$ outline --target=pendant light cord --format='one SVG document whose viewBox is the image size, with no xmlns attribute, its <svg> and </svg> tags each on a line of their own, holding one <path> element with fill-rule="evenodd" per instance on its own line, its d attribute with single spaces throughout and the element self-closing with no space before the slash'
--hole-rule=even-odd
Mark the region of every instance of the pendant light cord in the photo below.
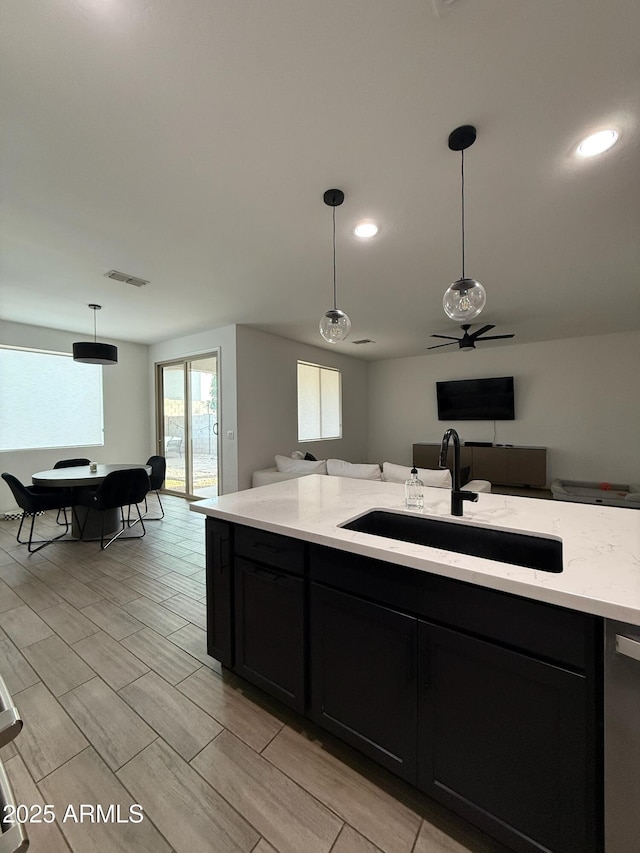
<svg viewBox="0 0 640 853">
<path fill-rule="evenodd" d="M 337 310 L 337 300 L 336 277 L 336 237 L 335 214 L 336 209 L 334 205 L 332 208 L 333 232 L 333 284 L 334 306 L 334 310 Z"/>
<path fill-rule="evenodd" d="M 461 223 L 462 245 L 462 279 L 465 279 L 465 206 L 464 161 L 464 148 L 461 152 Z"/>
<path fill-rule="evenodd" d="M 97 341 L 97 336 L 96 315 L 96 310 L 94 307 L 93 311 L 94 315 L 94 345 Z"/>
</svg>

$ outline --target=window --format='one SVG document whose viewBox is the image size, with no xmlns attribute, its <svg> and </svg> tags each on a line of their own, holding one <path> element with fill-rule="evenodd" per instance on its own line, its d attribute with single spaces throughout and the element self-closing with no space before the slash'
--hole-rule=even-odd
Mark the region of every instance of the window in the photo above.
<svg viewBox="0 0 640 853">
<path fill-rule="evenodd" d="M 339 370 L 299 361 L 297 365 L 298 413 L 298 441 L 310 441 L 322 439 L 333 439 L 341 437 L 341 374 Z"/>
<path fill-rule="evenodd" d="M 67 354 L 0 346 L 0 451 L 12 450 L 104 445 L 102 378 L 102 367 L 98 365 L 74 362 L 71 356 Z"/>
</svg>

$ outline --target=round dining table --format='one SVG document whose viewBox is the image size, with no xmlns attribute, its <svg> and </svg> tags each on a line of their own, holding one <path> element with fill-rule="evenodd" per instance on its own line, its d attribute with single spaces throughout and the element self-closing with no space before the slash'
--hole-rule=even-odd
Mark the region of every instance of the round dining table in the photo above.
<svg viewBox="0 0 640 853">
<path fill-rule="evenodd" d="M 115 471 L 142 468 L 150 475 L 152 470 L 149 465 L 132 463 L 123 463 L 119 464 L 97 464 L 95 473 L 91 471 L 89 465 L 58 468 L 38 472 L 32 475 L 32 485 L 49 488 L 62 488 L 97 487 L 109 473 Z M 93 513 L 93 517 L 86 518 L 88 511 L 85 507 L 77 507 L 76 512 L 72 514 L 72 535 L 79 540 L 83 525 L 85 538 L 100 538 L 102 523 L 102 518 L 97 518 L 98 513 Z M 105 518 L 105 534 L 115 532 L 120 523 L 120 513 L 118 509 L 106 511 Z"/>
</svg>

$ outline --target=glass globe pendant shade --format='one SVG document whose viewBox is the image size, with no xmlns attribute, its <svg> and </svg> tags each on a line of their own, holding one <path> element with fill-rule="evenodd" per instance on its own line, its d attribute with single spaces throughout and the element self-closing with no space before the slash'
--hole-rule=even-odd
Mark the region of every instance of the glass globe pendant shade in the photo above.
<svg viewBox="0 0 640 853">
<path fill-rule="evenodd" d="M 346 339 L 351 329 L 351 321 L 347 314 L 338 309 L 331 309 L 323 315 L 319 324 L 319 331 L 323 338 L 329 343 L 336 344 Z"/>
<path fill-rule="evenodd" d="M 473 279 L 461 278 L 449 286 L 444 295 L 443 302 L 443 308 L 448 317 L 457 321 L 467 321 L 473 319 L 479 315 L 485 306 L 486 302 L 486 291 L 481 283 Z"/>
</svg>

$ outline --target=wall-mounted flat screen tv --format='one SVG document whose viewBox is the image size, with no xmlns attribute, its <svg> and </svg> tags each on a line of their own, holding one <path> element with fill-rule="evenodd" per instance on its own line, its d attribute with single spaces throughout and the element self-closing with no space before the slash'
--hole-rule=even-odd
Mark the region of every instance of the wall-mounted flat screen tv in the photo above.
<svg viewBox="0 0 640 853">
<path fill-rule="evenodd" d="M 437 382 L 438 420 L 514 420 L 514 377 L 500 377 L 498 378 L 475 379 Z"/>
</svg>

